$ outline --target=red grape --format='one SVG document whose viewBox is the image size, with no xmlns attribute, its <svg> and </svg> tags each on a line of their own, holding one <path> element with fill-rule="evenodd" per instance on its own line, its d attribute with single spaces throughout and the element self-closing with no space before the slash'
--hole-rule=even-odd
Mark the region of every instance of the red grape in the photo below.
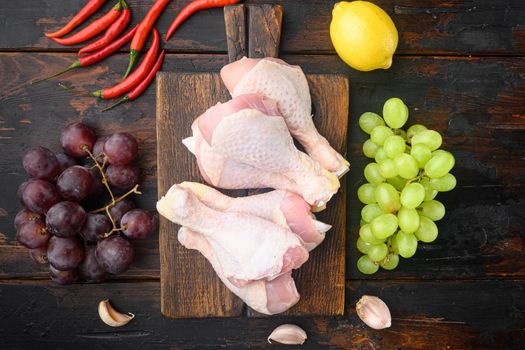
<svg viewBox="0 0 525 350">
<path fill-rule="evenodd" d="M 14 222 L 15 228 L 18 230 L 21 225 L 26 222 L 31 221 L 38 220 L 42 221 L 43 219 L 42 215 L 33 212 L 29 210 L 24 208 L 16 214 Z"/>
<path fill-rule="evenodd" d="M 91 151 L 95 142 L 95 135 L 93 131 L 88 127 L 86 125 L 79 122 L 73 122 L 65 127 L 61 135 L 61 144 L 66 154 L 67 154 L 73 157 L 83 157 L 89 155 L 82 149 L 86 147 Z"/>
<path fill-rule="evenodd" d="M 74 269 L 70 270 L 59 270 L 54 267 L 51 265 L 49 266 L 51 279 L 55 282 L 59 284 L 66 285 L 71 284 L 77 281 L 79 277 L 79 273 L 78 270 Z"/>
<path fill-rule="evenodd" d="M 30 210 L 39 214 L 45 214 L 50 207 L 60 201 L 60 197 L 55 185 L 45 180 L 37 179 L 35 180 L 30 180 L 23 189 L 22 198 L 24 205 Z"/>
<path fill-rule="evenodd" d="M 92 178 L 92 180 L 88 195 L 90 197 L 95 197 L 101 195 L 103 192 L 105 187 L 102 182 L 102 177 L 99 169 L 95 167 L 88 170 Z"/>
<path fill-rule="evenodd" d="M 47 255 L 50 264 L 54 266 L 56 269 L 65 270 L 71 270 L 76 268 L 81 264 L 85 254 L 83 241 L 77 236 L 64 238 L 54 236 L 49 239 Z"/>
<path fill-rule="evenodd" d="M 36 220 L 32 221 L 28 221 L 20 225 L 16 237 L 19 243 L 31 249 L 46 245 L 50 237 L 49 233 L 47 232 L 45 224 L 40 220 Z"/>
<path fill-rule="evenodd" d="M 65 237 L 74 236 L 82 227 L 86 219 L 86 211 L 77 203 L 68 201 L 64 201 L 56 204 L 48 210 L 46 217 L 46 224 L 51 233 L 59 237 Z"/>
<path fill-rule="evenodd" d="M 23 192 L 25 188 L 30 181 L 29 180 L 20 184 L 17 190 L 17 195 L 22 205 L 23 203 L 24 205 L 23 200 Z"/>
<path fill-rule="evenodd" d="M 50 180 L 54 179 L 60 172 L 60 166 L 55 154 L 48 149 L 44 147 L 38 147 L 33 149 L 26 153 L 23 159 L 23 166 L 27 174 L 32 178 Z"/>
<path fill-rule="evenodd" d="M 141 209 L 135 209 L 128 212 L 122 217 L 121 222 L 121 226 L 125 226 L 124 233 L 128 238 L 135 239 L 144 239 L 151 235 L 155 231 L 157 222 L 156 218 L 152 214 L 145 210 Z"/>
<path fill-rule="evenodd" d="M 106 277 L 108 273 L 105 270 L 97 260 L 95 255 L 95 246 L 89 246 L 86 252 L 86 256 L 79 269 L 81 277 L 85 282 L 92 283 L 99 283 L 103 281 Z"/>
<path fill-rule="evenodd" d="M 96 258 L 97 260 L 107 272 L 114 274 L 122 273 L 129 268 L 134 259 L 134 250 L 132 244 L 124 238 L 120 236 L 115 235 L 98 242 L 96 250 Z"/>
<path fill-rule="evenodd" d="M 29 254 L 31 258 L 36 264 L 40 264 L 43 265 L 48 264 L 47 255 L 47 245 L 43 246 L 32 249 L 29 249 Z"/>
<path fill-rule="evenodd" d="M 110 185 L 120 189 L 128 189 L 132 187 L 138 183 L 140 174 L 138 167 L 134 165 L 110 165 L 106 170 L 106 175 L 108 182 Z"/>
<path fill-rule="evenodd" d="M 136 139 L 132 135 L 128 133 L 116 133 L 109 137 L 106 141 L 103 148 L 108 160 L 110 164 L 118 165 L 122 165 L 127 164 L 134 160 L 138 153 L 138 147 Z"/>
<path fill-rule="evenodd" d="M 64 153 L 61 152 L 56 154 L 55 155 L 58 161 L 60 168 L 60 173 L 72 166 L 77 165 L 77 161 L 72 157 Z"/>
<path fill-rule="evenodd" d="M 99 163 L 103 165 L 104 157 L 103 150 L 105 142 L 106 142 L 109 137 L 107 136 L 100 136 L 102 137 L 98 137 L 93 147 L 93 154 L 96 158 Z"/>
<path fill-rule="evenodd" d="M 74 201 L 79 201 L 85 198 L 88 194 L 93 180 L 88 170 L 82 166 L 76 165 L 66 169 L 59 177 L 57 181 L 57 187 L 60 194 L 64 199 Z"/>
<path fill-rule="evenodd" d="M 100 213 L 92 214 L 94 213 L 89 213 L 83 226 L 80 231 L 80 235 L 87 241 L 92 242 L 96 242 L 102 239 L 105 233 L 110 232 L 113 227 L 110 221 L 106 215 Z"/>
<path fill-rule="evenodd" d="M 119 202 L 114 206 L 109 209 L 109 211 L 112 217 L 116 223 L 120 223 L 120 221 L 123 215 L 129 211 L 135 208 L 135 204 L 134 203 L 131 199 L 127 198 Z"/>
</svg>

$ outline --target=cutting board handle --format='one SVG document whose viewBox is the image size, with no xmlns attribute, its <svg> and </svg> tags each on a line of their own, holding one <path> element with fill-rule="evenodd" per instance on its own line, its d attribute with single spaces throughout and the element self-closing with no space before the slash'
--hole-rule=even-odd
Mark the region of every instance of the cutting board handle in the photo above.
<svg viewBox="0 0 525 350">
<path fill-rule="evenodd" d="M 253 4 L 247 5 L 241 4 L 239 5 L 232 5 L 224 7 L 224 16 L 227 39 L 229 61 L 232 62 L 246 56 L 253 58 L 272 57 L 278 57 L 281 33 L 283 11 L 281 5 L 259 4 Z"/>
</svg>

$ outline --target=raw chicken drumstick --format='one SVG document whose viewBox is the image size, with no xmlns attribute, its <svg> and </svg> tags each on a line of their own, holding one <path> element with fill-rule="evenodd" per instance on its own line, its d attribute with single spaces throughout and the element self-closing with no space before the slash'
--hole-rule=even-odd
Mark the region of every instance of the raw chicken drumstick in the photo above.
<svg viewBox="0 0 525 350">
<path fill-rule="evenodd" d="M 178 233 L 178 239 L 182 245 L 189 249 L 198 250 L 211 264 L 217 274 L 226 287 L 239 297 L 249 306 L 256 311 L 262 313 L 270 315 L 280 313 L 287 310 L 298 302 L 300 297 L 290 271 L 283 274 L 270 281 L 264 280 L 257 280 L 243 286 L 237 286 L 231 283 L 222 270 L 221 265 L 214 252 L 212 247 L 204 235 L 193 231 L 185 227 L 181 227 Z"/>
<path fill-rule="evenodd" d="M 257 94 L 237 96 L 226 103 L 213 106 L 195 120 L 192 126 L 193 136 L 182 141 L 195 154 L 200 171 L 206 181 L 215 186 L 228 189 L 268 188 L 283 189 L 299 194 L 311 205 L 317 208 L 324 208 L 329 200 L 336 192 L 340 186 L 337 176 L 324 169 L 320 164 L 304 153 L 297 150 L 284 120 L 277 109 L 274 101 Z"/>
<path fill-rule="evenodd" d="M 299 195 L 283 190 L 276 190 L 260 194 L 243 197 L 235 198 L 227 196 L 212 188 L 203 184 L 192 182 L 183 182 L 179 186 L 191 190 L 203 204 L 213 209 L 220 211 L 234 212 L 247 214 L 259 217 L 273 222 L 289 229 L 301 238 L 305 247 L 310 251 L 322 242 L 325 237 L 325 233 L 332 227 L 315 219 L 315 217 L 311 212 L 311 208 Z"/>
<path fill-rule="evenodd" d="M 237 287 L 242 287 L 256 280 L 264 279 L 271 280 L 293 269 L 299 268 L 308 259 L 309 255 L 300 238 L 288 229 L 272 222 L 259 217 L 241 213 L 223 212 L 211 208 L 202 203 L 191 190 L 178 185 L 173 185 L 166 195 L 158 201 L 157 208 L 158 212 L 171 221 L 203 235 L 209 243 L 220 266 L 224 277 Z"/>
<path fill-rule="evenodd" d="M 233 97 L 250 93 L 259 93 L 276 101 L 279 109 L 286 122 L 291 134 L 303 145 L 310 156 L 319 162 L 322 166 L 340 177 L 349 170 L 349 162 L 342 157 L 316 129 L 312 119 L 311 98 L 307 80 L 300 66 L 292 66 L 279 59 L 274 58 L 254 59 L 244 58 L 222 67 L 221 76 L 227 88 Z"/>
</svg>

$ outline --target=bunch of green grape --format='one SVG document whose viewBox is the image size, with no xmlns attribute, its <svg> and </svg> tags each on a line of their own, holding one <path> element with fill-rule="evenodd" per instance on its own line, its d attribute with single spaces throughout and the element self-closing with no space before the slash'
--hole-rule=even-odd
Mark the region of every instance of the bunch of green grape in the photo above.
<svg viewBox="0 0 525 350">
<path fill-rule="evenodd" d="M 361 212 L 361 223 L 357 245 L 358 250 L 364 254 L 357 262 L 358 270 L 365 274 L 372 274 L 378 271 L 379 266 L 387 270 L 395 269 L 399 262 L 399 257 L 410 258 L 415 254 L 419 242 L 429 243 L 437 239 L 438 229 L 435 222 L 443 218 L 445 214 L 445 208 L 442 203 L 434 199 L 438 192 L 448 192 L 456 186 L 456 179 L 450 172 L 456 162 L 452 153 L 439 149 L 443 140 L 440 134 L 419 124 L 412 125 L 406 131 L 402 129 L 408 119 L 408 108 L 400 98 L 391 98 L 383 105 L 383 118 L 376 113 L 366 112 L 359 117 L 359 126 L 371 137 L 363 143 L 363 152 L 365 156 L 376 160 L 365 166 L 364 175 L 368 182 L 360 186 L 357 193 L 360 201 L 365 205 Z"/>
</svg>

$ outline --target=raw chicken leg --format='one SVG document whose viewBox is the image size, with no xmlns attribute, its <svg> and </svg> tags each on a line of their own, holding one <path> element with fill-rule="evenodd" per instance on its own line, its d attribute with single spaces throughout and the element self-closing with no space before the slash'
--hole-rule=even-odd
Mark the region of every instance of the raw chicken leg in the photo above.
<svg viewBox="0 0 525 350">
<path fill-rule="evenodd" d="M 233 284 L 240 287 L 260 279 L 272 280 L 282 274 L 299 267 L 308 259 L 308 252 L 303 246 L 300 238 L 289 230 L 272 222 L 258 217 L 240 213 L 222 212 L 210 208 L 200 201 L 191 190 L 174 184 L 166 195 L 158 201 L 156 210 L 171 221 L 186 227 L 193 231 L 201 233 L 209 243 L 220 265 L 224 276 Z"/>
<path fill-rule="evenodd" d="M 272 221 L 284 227 L 288 228 L 302 239 L 306 248 L 310 251 L 322 242 L 325 238 L 325 234 L 332 226 L 315 220 L 315 216 L 311 213 L 311 208 L 301 197 L 294 193 L 282 190 L 276 190 L 261 194 L 244 197 L 234 198 L 227 196 L 212 188 L 203 184 L 192 182 L 183 182 L 179 186 L 191 190 L 203 204 L 215 210 L 248 214 Z"/>
<path fill-rule="evenodd" d="M 178 233 L 179 242 L 188 249 L 194 249 L 199 251 L 211 264 L 217 274 L 226 287 L 239 297 L 249 306 L 258 312 L 270 315 L 283 312 L 287 310 L 298 302 L 300 297 L 298 293 L 290 271 L 285 273 L 270 281 L 262 280 L 257 280 L 243 286 L 239 287 L 231 283 L 222 270 L 221 266 L 210 244 L 204 235 L 195 232 L 185 227 L 181 227 Z"/>
<path fill-rule="evenodd" d="M 276 101 L 279 109 L 292 135 L 303 145 L 310 156 L 319 162 L 322 166 L 340 177 L 349 170 L 349 163 L 337 151 L 333 149 L 325 138 L 319 134 L 313 123 L 311 109 L 311 98 L 307 80 L 300 66 L 292 66 L 281 60 L 273 58 L 255 59 L 244 58 L 222 67 L 221 76 L 232 97 L 250 93 L 259 93 Z"/>
<path fill-rule="evenodd" d="M 338 179 L 306 154 L 297 150 L 282 117 L 277 115 L 275 104 L 261 95 L 253 94 L 236 97 L 224 104 L 217 104 L 195 120 L 192 126 L 193 137 L 182 141 L 195 154 L 200 171 L 207 182 L 218 187 L 231 189 L 252 188 L 268 188 L 285 189 L 300 194 L 308 203 L 316 207 L 323 208 L 340 186 Z"/>
</svg>

